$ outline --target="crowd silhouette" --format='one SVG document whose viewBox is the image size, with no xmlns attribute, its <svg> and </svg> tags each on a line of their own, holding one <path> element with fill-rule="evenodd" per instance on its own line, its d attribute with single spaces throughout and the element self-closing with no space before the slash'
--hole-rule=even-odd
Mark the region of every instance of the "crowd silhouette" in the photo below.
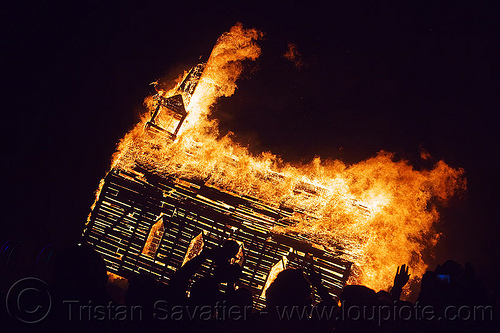
<svg viewBox="0 0 500 333">
<path fill-rule="evenodd" d="M 141 273 L 128 279 L 126 291 L 109 281 L 104 260 L 94 249 L 85 245 L 72 246 L 60 251 L 53 263 L 51 272 L 42 278 L 47 279 L 51 308 L 46 318 L 29 324 L 13 315 L 7 300 L 2 306 L 2 332 L 52 331 L 61 332 L 311 332 L 494 332 L 498 330 L 498 289 L 488 291 L 476 277 L 473 266 L 469 263 L 464 266 L 450 260 L 422 276 L 420 293 L 416 302 L 401 300 L 402 292 L 410 277 L 408 267 L 404 264 L 396 270 L 393 287 L 388 291 L 375 291 L 363 285 L 346 285 L 338 298 L 333 298 L 322 282 L 321 272 L 310 263 L 301 268 L 288 268 L 278 274 L 265 292 L 265 308 L 258 310 L 254 307 L 252 292 L 241 283 L 242 267 L 234 261 L 240 247 L 235 241 L 227 240 L 219 248 L 205 249 L 178 269 L 167 284 L 158 282 L 154 277 Z M 213 263 L 211 273 L 200 277 L 200 267 L 208 260 Z M 3 300 L 13 290 L 2 287 Z M 28 306 L 27 312 L 38 310 Z"/>
</svg>

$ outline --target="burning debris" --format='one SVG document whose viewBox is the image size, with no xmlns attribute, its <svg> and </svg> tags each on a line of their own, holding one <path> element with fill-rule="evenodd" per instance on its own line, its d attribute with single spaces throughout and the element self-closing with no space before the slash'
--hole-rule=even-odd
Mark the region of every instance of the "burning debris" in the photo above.
<svg viewBox="0 0 500 333">
<path fill-rule="evenodd" d="M 83 237 L 104 256 L 110 272 L 126 277 L 144 271 L 155 274 L 159 280 L 166 282 L 174 271 L 190 256 L 204 246 L 210 247 L 230 238 L 241 242 L 244 265 L 242 282 L 253 290 L 258 302 L 266 281 L 280 265 L 297 266 L 312 259 L 322 271 L 326 285 L 334 295 L 338 294 L 346 282 L 364 284 L 373 289 L 387 289 L 392 283 L 393 274 L 399 264 L 408 263 L 413 277 L 422 275 L 426 267 L 420 252 L 436 243 L 438 236 L 432 227 L 439 217 L 435 203 L 445 201 L 466 186 L 462 170 L 453 169 L 440 160 L 432 170 L 416 171 L 405 161 L 395 161 L 392 154 L 384 152 L 350 167 L 339 161 L 322 161 L 318 158 L 308 165 L 297 167 L 285 163 L 270 153 L 254 156 L 227 136 L 218 139 L 217 121 L 207 119 L 212 105 L 222 96 L 231 96 L 236 88 L 236 81 L 243 70 L 242 61 L 258 59 L 260 49 L 256 42 L 263 34 L 238 24 L 219 38 L 207 63 L 195 66 L 173 90 L 161 91 L 144 101 L 150 111 L 120 142 L 109 172 L 101 183 Z"/>
<path fill-rule="evenodd" d="M 299 68 L 304 67 L 305 63 L 302 58 L 302 56 L 298 51 L 296 44 L 290 43 L 287 45 L 287 49 L 286 51 L 283 55 L 283 57 L 293 63 L 295 67 Z"/>
</svg>

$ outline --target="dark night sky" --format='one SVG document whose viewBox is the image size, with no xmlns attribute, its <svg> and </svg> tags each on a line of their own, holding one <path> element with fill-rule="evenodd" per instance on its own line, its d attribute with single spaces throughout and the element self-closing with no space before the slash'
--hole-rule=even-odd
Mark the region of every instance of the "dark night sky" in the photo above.
<svg viewBox="0 0 500 333">
<path fill-rule="evenodd" d="M 317 155 L 353 163 L 369 158 L 381 150 L 391 151 L 413 163 L 415 167 L 430 166 L 418 160 L 421 146 L 437 160 L 443 159 L 452 166 L 465 168 L 469 187 L 463 198 L 454 200 L 442 211 L 443 218 L 437 229 L 445 234 L 435 250 L 431 266 L 450 258 L 462 263 L 471 261 L 482 278 L 489 284 L 498 271 L 499 247 L 497 169 L 499 134 L 495 112 L 498 108 L 498 86 L 494 50 L 498 28 L 495 24 L 499 12 L 482 1 L 426 3 L 419 1 L 408 5 L 371 2 L 328 6 L 324 3 L 303 2 L 297 5 L 241 2 L 213 5 L 208 0 L 201 5 L 188 3 L 171 7 L 168 1 L 154 4 L 124 2 L 75 4 L 65 1 L 0 1 L 1 106 L 2 188 L 2 239 L 39 239 L 42 243 L 77 241 L 93 200 L 93 193 L 107 169 L 116 143 L 135 123 L 150 82 L 165 75 L 176 75 L 179 69 L 195 64 L 200 55 L 207 57 L 218 36 L 238 21 L 266 32 L 260 60 L 248 67 L 235 95 L 220 102 L 214 111 L 223 131 L 232 130 L 240 142 L 255 152 L 270 150 L 288 161 L 307 161 Z M 306 64 L 299 69 L 282 57 L 289 42 L 295 43 Z"/>
</svg>

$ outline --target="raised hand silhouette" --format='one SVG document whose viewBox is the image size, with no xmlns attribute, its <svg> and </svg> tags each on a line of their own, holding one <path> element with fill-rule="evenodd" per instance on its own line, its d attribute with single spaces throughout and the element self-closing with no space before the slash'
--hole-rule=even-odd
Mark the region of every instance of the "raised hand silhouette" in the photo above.
<svg viewBox="0 0 500 333">
<path fill-rule="evenodd" d="M 409 267 L 404 264 L 400 267 L 398 267 L 396 275 L 394 279 L 394 286 L 400 288 L 404 287 L 409 280 L 410 274 L 408 274 L 409 268 Z"/>
<path fill-rule="evenodd" d="M 405 264 L 401 265 L 403 266 L 398 266 L 396 274 L 394 280 L 394 284 L 392 289 L 391 292 L 392 295 L 395 300 L 399 300 L 401 295 L 402 289 L 406 284 L 409 280 L 410 276 L 409 271 L 409 267 Z"/>
</svg>

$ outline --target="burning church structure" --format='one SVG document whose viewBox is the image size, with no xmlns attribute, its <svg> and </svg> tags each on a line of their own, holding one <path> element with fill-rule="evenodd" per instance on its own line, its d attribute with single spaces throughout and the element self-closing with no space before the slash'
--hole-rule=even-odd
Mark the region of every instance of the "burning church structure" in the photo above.
<svg viewBox="0 0 500 333">
<path fill-rule="evenodd" d="M 253 292 L 256 307 L 264 305 L 264 291 L 278 272 L 287 267 L 303 267 L 311 262 L 322 273 L 324 284 L 334 296 L 338 296 L 349 276 L 351 263 L 340 258 L 335 249 L 316 244 L 306 237 L 298 235 L 288 235 L 272 232 L 276 226 L 285 227 L 293 223 L 291 217 L 298 212 L 294 207 L 276 206 L 250 196 L 222 190 L 201 180 L 171 175 L 159 175 L 146 166 L 137 165 L 132 169 L 113 167 L 101 182 L 100 192 L 89 216 L 83 235 L 84 240 L 102 255 L 107 265 L 108 272 L 126 278 L 142 273 L 152 274 L 159 282 L 167 283 L 174 272 L 203 248 L 219 247 L 225 240 L 232 239 L 241 244 L 237 262 L 242 266 L 242 283 Z M 153 97 L 155 105 L 145 126 L 145 132 L 157 140 L 174 141 L 187 115 L 186 107 L 189 103 L 205 67 L 203 63 L 192 68 L 170 97 L 164 97 L 158 94 Z M 307 191 L 309 195 L 314 195 L 314 186 L 303 183 L 295 190 Z M 198 274 L 210 274 L 212 264 L 206 263 Z"/>
<path fill-rule="evenodd" d="M 262 307 L 266 288 L 278 272 L 287 267 L 302 267 L 310 261 L 321 271 L 325 285 L 333 296 L 338 296 L 346 282 L 362 284 L 376 290 L 390 289 L 397 266 L 408 263 L 412 276 L 421 276 L 427 267 L 421 252 L 435 245 L 439 236 L 433 228 L 439 217 L 437 206 L 465 187 L 464 170 L 451 168 L 443 161 L 438 161 L 431 170 L 415 170 L 407 161 L 395 159 L 393 154 L 381 151 L 376 156 L 349 166 L 341 161 L 315 159 L 308 164 L 296 165 L 285 163 L 271 153 L 254 154 L 227 135 L 220 135 L 217 121 L 208 116 L 219 98 L 233 95 L 245 61 L 257 60 L 261 52 L 256 42 L 263 35 L 255 29 L 244 29 L 240 23 L 219 38 L 207 62 L 198 65 L 182 75 L 171 90 L 159 85 L 155 94 L 144 101 L 149 111 L 119 142 L 110 170 L 101 182 L 83 233 L 83 240 L 102 254 L 109 272 L 125 278 L 144 272 L 167 284 L 175 271 L 204 248 L 210 249 L 231 238 L 241 245 L 237 262 L 243 267 L 242 283 L 252 290 L 256 307 Z M 208 274 L 213 264 L 208 262 L 199 274 Z"/>
</svg>

